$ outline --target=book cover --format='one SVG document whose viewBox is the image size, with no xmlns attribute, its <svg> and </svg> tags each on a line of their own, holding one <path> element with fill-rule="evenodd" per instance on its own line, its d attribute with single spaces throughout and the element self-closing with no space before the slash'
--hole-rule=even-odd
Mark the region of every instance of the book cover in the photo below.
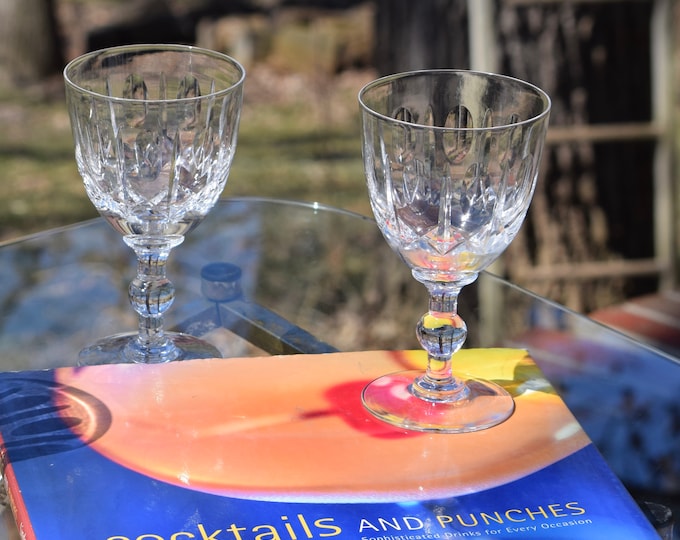
<svg viewBox="0 0 680 540">
<path fill-rule="evenodd" d="M 514 349 L 474 349 L 458 352 L 458 369 L 503 384 L 516 399 L 516 412 L 500 426 L 470 434 L 437 434 L 406 431 L 378 421 L 362 408 L 360 393 L 365 383 L 385 373 L 424 365 L 422 352 L 374 352 L 199 360 L 157 365 L 107 365 L 34 372 L 0 373 L 0 429 L 5 480 L 21 535 L 30 540 L 305 540 L 309 539 L 414 540 L 437 538 L 594 539 L 610 538 L 653 539 L 657 534 L 525 351 Z"/>
</svg>

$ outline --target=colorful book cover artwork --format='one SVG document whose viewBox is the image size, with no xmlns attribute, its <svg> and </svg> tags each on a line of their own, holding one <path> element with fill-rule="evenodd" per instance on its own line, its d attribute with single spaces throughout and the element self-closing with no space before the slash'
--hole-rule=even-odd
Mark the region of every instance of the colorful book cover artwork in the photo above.
<svg viewBox="0 0 680 540">
<path fill-rule="evenodd" d="M 650 539 L 659 537 L 526 352 L 514 349 L 463 350 L 457 362 L 460 370 L 504 385 L 515 397 L 516 411 L 504 424 L 480 432 L 450 435 L 413 432 L 392 427 L 367 414 L 361 403 L 361 390 L 367 382 L 385 373 L 422 366 L 424 360 L 421 352 L 374 352 L 199 360 L 159 365 L 112 365 L 0 374 L 0 430 L 6 482 L 19 528 L 28 540 L 292 540 L 338 538 L 366 540 L 412 540 L 436 538 L 598 539 L 607 538 Z"/>
</svg>

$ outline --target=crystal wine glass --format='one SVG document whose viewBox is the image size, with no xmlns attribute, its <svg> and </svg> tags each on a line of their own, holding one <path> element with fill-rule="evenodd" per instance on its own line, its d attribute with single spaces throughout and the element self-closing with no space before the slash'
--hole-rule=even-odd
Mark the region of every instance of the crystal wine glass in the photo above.
<svg viewBox="0 0 680 540">
<path fill-rule="evenodd" d="M 427 371 L 411 371 L 386 375 L 370 383 L 363 391 L 363 403 L 373 415 L 397 426 L 415 430 L 453 433 L 475 431 L 494 426 L 508 418 L 514 410 L 514 400 L 500 385 L 453 372 L 452 357 L 466 340 L 467 327 L 457 312 L 458 293 L 501 254 L 515 236 L 525 218 L 534 190 L 550 112 L 550 99 L 543 91 L 526 82 L 495 74 L 456 70 L 426 70 L 386 76 L 368 84 L 358 93 L 362 120 L 364 166 L 372 210 L 385 239 L 410 267 L 414 277 L 429 291 L 429 310 L 417 324 L 417 338 L 428 355 Z"/>
<path fill-rule="evenodd" d="M 192 336 L 164 331 L 162 318 L 174 300 L 174 287 L 166 275 L 166 263 L 171 249 L 182 242 L 185 234 L 198 225 L 217 201 L 226 183 L 236 146 L 245 72 L 240 64 L 228 56 L 196 47 L 177 45 L 132 45 L 91 52 L 71 61 L 64 70 L 66 95 L 75 145 L 75 156 L 88 196 L 101 215 L 122 235 L 126 244 L 133 249 L 138 259 L 137 274 L 129 288 L 129 299 L 140 320 L 138 332 L 105 338 L 80 352 L 80 364 L 124 362 L 157 363 L 180 359 L 221 356 L 214 347 Z"/>
</svg>

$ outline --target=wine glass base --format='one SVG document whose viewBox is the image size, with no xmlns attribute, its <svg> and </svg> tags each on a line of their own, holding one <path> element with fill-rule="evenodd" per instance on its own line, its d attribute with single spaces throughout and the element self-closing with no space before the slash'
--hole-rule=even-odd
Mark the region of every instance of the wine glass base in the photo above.
<svg viewBox="0 0 680 540">
<path fill-rule="evenodd" d="M 143 355 L 135 345 L 138 333 L 127 333 L 114 335 L 104 338 L 85 348 L 79 353 L 78 366 L 124 363 L 163 363 L 167 362 L 193 359 L 222 357 L 220 351 L 209 343 L 188 334 L 171 332 L 165 332 L 165 336 L 168 340 L 165 347 L 157 349 L 151 354 Z"/>
<path fill-rule="evenodd" d="M 478 431 L 492 427 L 501 423 L 511 416 L 514 410 L 514 401 L 511 395 L 500 386 L 489 381 L 474 379 L 462 380 L 466 388 L 457 397 L 442 401 L 426 400 L 415 395 L 410 388 L 416 378 L 422 376 L 424 372 L 415 370 L 386 375 L 371 382 L 363 389 L 362 398 L 364 405 L 371 414 L 384 421 L 396 426 L 414 431 L 449 433 L 462 433 Z"/>
</svg>

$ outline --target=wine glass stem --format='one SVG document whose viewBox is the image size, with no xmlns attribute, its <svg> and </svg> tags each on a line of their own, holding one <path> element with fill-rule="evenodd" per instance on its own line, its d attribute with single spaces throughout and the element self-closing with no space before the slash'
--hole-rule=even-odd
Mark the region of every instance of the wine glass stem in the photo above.
<svg viewBox="0 0 680 540">
<path fill-rule="evenodd" d="M 453 375 L 452 366 L 452 357 L 464 344 L 467 334 L 466 324 L 457 312 L 458 296 L 461 288 L 447 283 L 446 287 L 439 287 L 435 285 L 427 285 L 430 293 L 429 310 L 420 320 L 417 327 L 417 336 L 421 345 L 426 351 L 428 355 L 428 361 L 426 373 L 414 381 L 411 390 L 416 396 L 429 401 L 454 401 L 466 398 L 468 390 L 465 384 Z"/>
<path fill-rule="evenodd" d="M 135 251 L 138 260 L 136 277 L 129 285 L 129 300 L 138 317 L 139 323 L 139 332 L 136 340 L 131 341 L 125 353 L 135 362 L 153 363 L 170 361 L 176 359 L 180 353 L 172 341 L 164 335 L 164 315 L 174 301 L 175 288 L 166 275 L 167 262 L 171 249 L 182 241 L 170 238 L 166 241 L 157 238 L 152 241 L 127 237 L 126 241 Z"/>
</svg>

